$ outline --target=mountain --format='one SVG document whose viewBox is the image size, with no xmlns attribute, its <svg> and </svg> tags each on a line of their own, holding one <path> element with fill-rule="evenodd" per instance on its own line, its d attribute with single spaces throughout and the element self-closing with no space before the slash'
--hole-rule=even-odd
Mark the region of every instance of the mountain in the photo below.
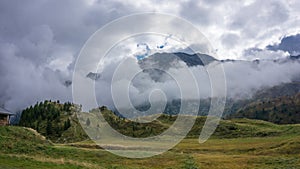
<svg viewBox="0 0 300 169">
<path fill-rule="evenodd" d="M 163 82 L 165 77 L 166 76 L 170 76 L 164 71 L 166 71 L 171 68 L 178 68 L 182 67 L 181 62 L 185 63 L 188 67 L 199 66 L 204 66 L 209 64 L 214 61 L 216 61 L 216 59 L 211 56 L 204 54 L 196 53 L 198 54 L 192 54 L 182 53 L 178 52 L 180 53 L 156 53 L 146 58 L 139 60 L 138 63 L 143 72 L 148 73 L 149 75 L 152 79 L 153 80 L 157 82 Z"/>
<path fill-rule="evenodd" d="M 270 60 L 260 59 L 256 59 L 251 61 L 245 60 L 241 60 L 229 59 L 219 60 L 210 55 L 198 53 L 193 54 L 189 54 L 181 52 L 176 52 L 178 53 L 156 53 L 138 61 L 142 69 L 146 69 L 151 66 L 159 68 L 168 69 L 173 66 L 176 66 L 176 62 L 181 61 L 183 61 L 186 65 L 190 67 L 195 66 L 205 66 L 215 61 L 223 63 L 230 62 L 246 62 L 259 64 L 262 62 L 260 61 L 280 62 L 282 63 L 290 61 L 300 61 L 300 55 L 296 56 L 290 55 L 289 57 L 278 59 Z"/>
<path fill-rule="evenodd" d="M 254 99 L 270 99 L 278 97 L 287 96 L 293 96 L 300 92 L 300 82 L 296 81 L 288 83 L 283 83 L 279 85 L 274 86 L 269 88 L 265 88 L 258 91 L 256 93 L 254 96 Z"/>
<path fill-rule="evenodd" d="M 287 124 L 300 123 L 300 104 L 299 100 L 300 94 L 300 82 L 295 81 L 288 83 L 284 83 L 272 87 L 260 89 L 260 90 L 256 92 L 252 98 L 247 100 L 232 101 L 232 106 L 227 106 L 230 105 L 230 101 L 227 101 L 225 109 L 224 117 L 227 119 L 238 118 L 243 118 L 258 119 L 267 121 L 279 124 Z M 225 111 L 230 109 L 230 112 Z"/>
<path fill-rule="evenodd" d="M 139 61 L 139 65 L 140 65 L 142 69 L 146 69 L 150 66 L 156 67 L 159 68 L 169 69 L 171 67 L 176 65 L 178 61 L 183 61 L 186 65 L 190 67 L 193 66 L 200 66 L 198 65 L 204 66 L 214 61 L 216 61 L 216 59 L 211 56 L 204 54 L 196 53 L 198 54 L 192 54 L 182 53 L 178 52 L 180 53 L 156 53 L 144 59 L 140 60 Z"/>
<path fill-rule="evenodd" d="M 284 63 L 292 61 L 299 61 L 300 63 L 300 55 L 296 56 L 290 56 L 285 58 L 270 60 L 262 60 L 256 59 L 251 61 L 245 60 L 237 60 L 231 59 L 219 60 L 209 55 L 205 54 L 197 53 L 193 54 L 189 54 L 181 52 L 177 52 L 175 53 L 156 53 L 147 57 L 143 59 L 138 60 L 138 63 L 141 68 L 145 72 L 149 73 L 152 78 L 156 81 L 159 81 L 159 76 L 163 75 L 165 71 L 171 68 L 178 68 L 183 66 L 179 63 L 181 62 L 185 63 L 188 67 L 199 66 L 204 66 L 208 65 L 213 62 L 226 63 L 231 62 L 235 64 L 242 63 L 250 63 L 259 64 L 263 61 L 275 62 L 283 64 Z M 85 76 L 88 78 L 92 80 L 99 80 L 102 74 L 98 73 L 90 72 Z"/>
<path fill-rule="evenodd" d="M 243 107 L 236 112 L 230 115 L 229 114 L 229 118 L 243 118 L 258 119 L 266 121 L 268 121 L 279 124 L 289 124 L 300 123 L 300 93 L 295 94 L 297 95 L 289 96 L 289 95 L 277 97 L 265 100 L 258 100 L 250 103 L 244 107 Z"/>
<path fill-rule="evenodd" d="M 272 122 L 281 124 L 282 123 L 300 123 L 300 119 L 297 116 L 297 114 L 300 110 L 296 107 L 300 107 L 300 103 L 297 101 L 297 97 L 300 93 L 300 82 L 292 82 L 290 83 L 285 83 L 275 86 L 267 88 L 263 88 L 257 91 L 251 98 L 247 99 L 241 99 L 227 98 L 223 114 L 223 118 L 227 119 L 238 118 L 245 118 L 258 119 Z M 262 117 L 258 115 L 254 116 L 250 114 L 256 111 L 257 114 L 261 114 L 262 110 L 261 106 L 254 106 L 252 105 L 260 104 L 269 103 L 267 102 L 276 103 L 279 111 L 273 111 L 270 118 Z M 180 112 L 181 100 L 177 99 L 170 102 L 168 102 L 163 113 L 171 115 L 176 115 Z M 211 98 L 206 99 L 200 99 L 200 105 L 198 115 L 201 116 L 207 116 L 210 106 Z M 151 105 L 146 103 L 135 107 L 140 111 L 144 111 L 150 108 Z M 280 110 L 285 110 L 285 102 L 288 104 L 287 109 L 287 115 L 283 114 L 285 113 Z M 190 104 L 193 104 L 194 100 L 189 100 Z M 281 105 L 279 105 L 278 99 L 281 100 Z M 275 116 L 282 119 L 276 120 Z M 293 120 L 293 118 L 298 118 L 299 120 Z M 291 100 L 292 102 L 286 101 Z M 275 104 L 271 106 L 276 106 Z"/>
<path fill-rule="evenodd" d="M 96 81 L 97 80 L 102 76 L 98 73 L 89 72 L 86 76 L 86 77 Z"/>
<path fill-rule="evenodd" d="M 144 71 L 145 72 L 149 73 L 152 78 L 156 81 L 158 81 L 159 77 L 163 74 L 164 74 L 164 70 L 167 70 L 172 67 L 180 67 L 179 61 L 180 62 L 181 61 L 185 63 L 188 67 L 197 66 L 204 66 L 209 64 L 214 61 L 218 61 L 215 58 L 209 55 L 197 53 L 198 54 L 190 54 L 178 52 L 179 53 L 156 53 L 143 59 L 137 61 L 140 66 Z M 100 73 L 89 72 L 86 76 L 88 78 L 96 81 L 100 79 L 101 75 Z M 67 86 L 66 83 L 65 86 Z"/>
</svg>

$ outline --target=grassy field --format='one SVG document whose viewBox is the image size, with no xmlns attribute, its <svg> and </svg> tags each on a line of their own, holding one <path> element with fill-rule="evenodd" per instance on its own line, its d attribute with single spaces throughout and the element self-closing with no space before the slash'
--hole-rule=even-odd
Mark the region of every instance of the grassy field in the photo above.
<svg viewBox="0 0 300 169">
<path fill-rule="evenodd" d="M 207 169 L 209 168 L 232 169 L 236 168 L 287 169 L 300 168 L 300 125 L 277 125 L 261 121 L 241 119 L 230 121 L 222 121 L 218 130 L 213 137 L 203 144 L 199 144 L 197 138 L 191 136 L 183 140 L 177 146 L 165 153 L 150 158 L 140 159 L 130 159 L 117 156 L 99 148 L 89 140 L 81 142 L 65 144 L 55 144 L 47 140 L 33 130 L 21 127 L 0 127 L 0 168 L 23 168 L 29 169 L 36 168 L 56 168 L 60 169 L 91 168 L 167 168 Z M 223 129 L 229 126 L 234 126 L 239 129 L 232 132 Z"/>
</svg>

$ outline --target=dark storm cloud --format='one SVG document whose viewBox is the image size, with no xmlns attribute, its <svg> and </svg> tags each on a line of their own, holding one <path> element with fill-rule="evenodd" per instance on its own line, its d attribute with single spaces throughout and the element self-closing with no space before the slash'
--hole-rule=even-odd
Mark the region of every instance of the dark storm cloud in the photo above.
<svg viewBox="0 0 300 169">
<path fill-rule="evenodd" d="M 118 2 L 98 1 L 90 6 L 87 1 L 81 0 L 77 1 L 69 0 L 64 1 L 56 0 L 27 1 L 4 0 L 0 2 L 0 76 L 1 80 L 0 87 L 0 105 L 13 111 L 19 110 L 38 101 L 46 99 L 59 99 L 62 101 L 71 100 L 71 88 L 67 88 L 64 84 L 66 80 L 71 80 L 72 68 L 76 57 L 82 46 L 92 33 L 108 22 L 116 18 L 135 10 Z"/>
<path fill-rule="evenodd" d="M 285 57 L 291 55 L 295 55 L 295 56 L 300 54 L 300 34 L 296 34 L 296 35 L 287 36 L 282 38 L 279 43 L 271 45 L 268 45 L 264 48 L 263 49 L 259 48 L 251 48 L 244 50 L 244 51 L 243 55 L 246 57 L 254 59 L 254 58 L 269 59 L 277 59 Z"/>
<path fill-rule="evenodd" d="M 86 1 L 80 0 L 75 2 L 71 0 L 62 1 L 56 0 L 30 1 L 1 1 L 0 4 L 1 8 L 0 12 L 1 22 L 1 38 L 7 41 L 18 40 L 33 31 L 37 26 L 46 25 L 53 31 L 55 41 L 60 44 L 69 45 L 76 48 L 81 47 L 86 40 L 93 32 L 106 23 L 123 15 L 128 12 L 130 8 L 123 5 L 117 2 L 98 1 L 98 2 L 92 5 L 88 5 Z"/>
<path fill-rule="evenodd" d="M 285 51 L 290 53 L 292 55 L 296 55 L 300 54 L 300 34 L 298 34 L 296 35 L 289 36 L 282 38 L 282 39 L 279 44 L 272 45 L 268 45 L 267 48 L 267 49 L 276 51 L 279 50 Z"/>
</svg>

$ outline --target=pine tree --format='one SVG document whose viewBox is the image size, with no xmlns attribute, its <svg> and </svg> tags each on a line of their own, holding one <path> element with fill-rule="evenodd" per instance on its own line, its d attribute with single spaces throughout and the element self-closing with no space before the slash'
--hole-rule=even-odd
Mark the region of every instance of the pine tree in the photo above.
<svg viewBox="0 0 300 169">
<path fill-rule="evenodd" d="M 69 119 L 67 119 L 64 123 L 64 130 L 66 130 L 71 127 L 71 123 Z"/>
<path fill-rule="evenodd" d="M 52 134 L 52 123 L 49 121 L 47 121 L 46 132 L 47 137 L 48 136 Z"/>
<path fill-rule="evenodd" d="M 87 126 L 90 126 L 90 120 L 91 119 L 87 118 L 86 123 Z"/>
</svg>

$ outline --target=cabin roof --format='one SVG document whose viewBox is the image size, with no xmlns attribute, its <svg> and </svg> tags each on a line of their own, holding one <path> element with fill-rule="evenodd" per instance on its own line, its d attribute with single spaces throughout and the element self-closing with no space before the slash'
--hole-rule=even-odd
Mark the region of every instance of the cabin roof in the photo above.
<svg viewBox="0 0 300 169">
<path fill-rule="evenodd" d="M 15 114 L 5 109 L 0 107 L 0 114 L 9 115 L 13 115 Z"/>
</svg>

